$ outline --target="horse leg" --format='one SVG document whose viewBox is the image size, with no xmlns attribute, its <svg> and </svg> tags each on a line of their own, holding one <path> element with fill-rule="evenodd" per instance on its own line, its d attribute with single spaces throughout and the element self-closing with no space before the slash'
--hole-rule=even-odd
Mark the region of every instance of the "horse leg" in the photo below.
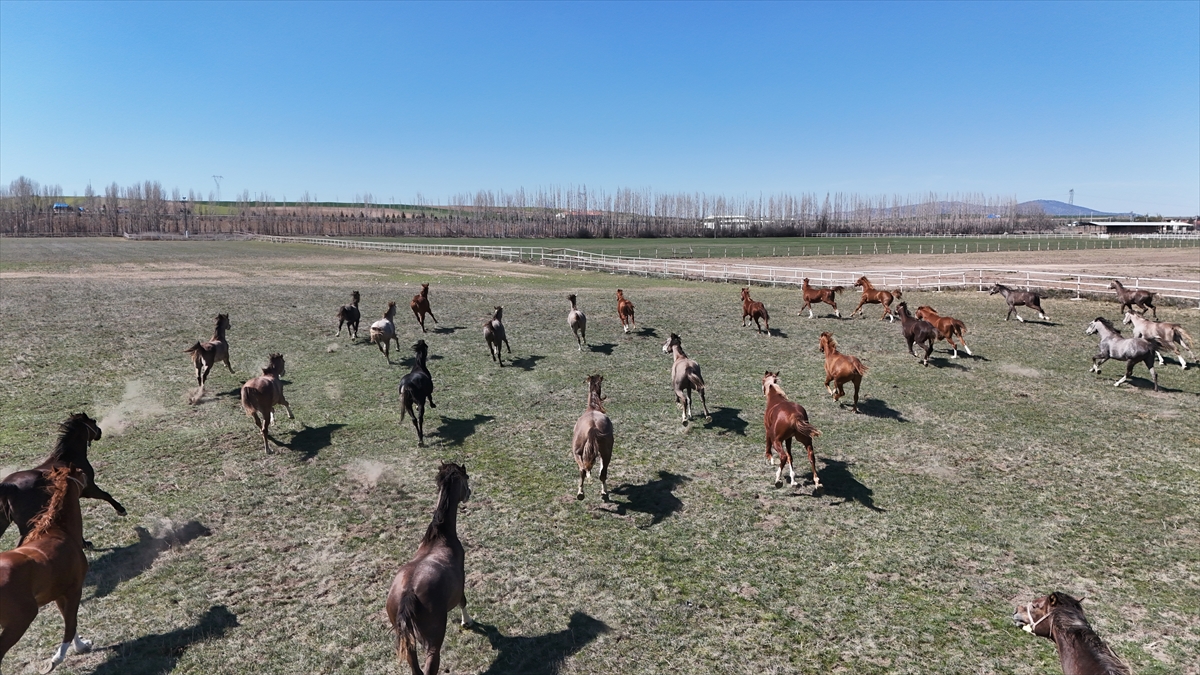
<svg viewBox="0 0 1200 675">
<path fill-rule="evenodd" d="M 1157 392 L 1159 391 L 1158 380 L 1157 372 L 1153 366 L 1153 359 L 1147 359 L 1146 364 L 1148 367 L 1154 383 L 1154 391 Z"/>
<path fill-rule="evenodd" d="M 840 314 L 840 310 L 837 307 L 836 302 L 830 302 L 829 304 L 833 307 L 835 316 L 836 317 L 840 319 L 841 318 Z"/>
<path fill-rule="evenodd" d="M 343 325 L 343 320 L 339 320 L 338 331 L 337 329 L 336 337 L 340 337 Z"/>
<path fill-rule="evenodd" d="M 252 418 L 255 424 L 257 429 L 261 430 L 262 426 L 262 423 L 259 416 L 257 410 L 252 412 Z"/>
<path fill-rule="evenodd" d="M 857 414 L 859 412 L 857 407 L 859 399 L 859 390 L 861 379 L 861 375 L 851 379 L 854 385 L 854 389 L 853 412 Z"/>
<path fill-rule="evenodd" d="M 80 592 L 68 593 L 66 597 L 59 598 L 56 602 L 64 621 L 64 629 L 63 640 L 53 656 L 41 668 L 41 673 L 48 673 L 65 660 L 69 648 L 74 644 L 78 653 L 85 653 L 91 650 L 91 642 L 77 637 L 77 615 L 80 599 L 81 588 Z"/>
<path fill-rule="evenodd" d="M 925 352 L 924 356 L 922 360 L 923 365 L 927 367 L 929 364 L 929 358 L 933 350 L 934 340 L 930 339 L 925 344 Z"/>
<path fill-rule="evenodd" d="M 833 396 L 835 401 L 838 399 L 834 391 L 830 388 L 829 383 L 835 379 L 832 375 L 827 374 L 827 377 L 825 381 L 824 385 L 828 393 Z"/>
<path fill-rule="evenodd" d="M 507 349 L 507 353 L 511 354 L 511 347 L 508 342 L 506 336 L 504 338 L 504 343 Z"/>
<path fill-rule="evenodd" d="M 946 335 L 946 339 L 952 349 L 952 354 L 951 358 L 958 358 L 958 351 L 957 346 L 953 338 L 953 333 Z"/>
<path fill-rule="evenodd" d="M 429 316 L 434 320 L 435 324 L 439 323 L 436 317 L 430 309 L 428 312 Z"/>
<path fill-rule="evenodd" d="M 94 481 L 89 481 L 88 486 L 81 493 L 81 497 L 86 498 L 102 500 L 109 503 L 119 515 L 125 516 L 127 512 L 125 508 L 107 492 L 97 486 Z"/>
<path fill-rule="evenodd" d="M 445 614 L 440 621 L 435 621 L 423 631 L 427 638 L 426 642 L 427 648 L 424 670 L 425 675 L 438 675 L 440 666 L 440 651 L 443 645 L 445 634 Z"/>
<path fill-rule="evenodd" d="M 273 419 L 273 412 L 263 415 L 263 422 L 261 428 L 261 433 L 264 444 L 264 449 L 269 455 L 271 451 L 268 440 L 268 429 L 270 424 Z"/>
<path fill-rule="evenodd" d="M 682 423 L 686 425 L 687 422 L 690 418 L 691 391 L 682 389 L 677 392 L 677 397 L 680 401 L 682 410 Z"/>
<path fill-rule="evenodd" d="M 792 439 L 788 438 L 785 442 L 787 457 L 787 466 L 789 474 L 789 484 L 792 488 L 796 486 L 796 482 L 794 470 L 792 451 Z M 777 487 L 781 487 L 781 481 L 777 480 Z"/>
<path fill-rule="evenodd" d="M 706 401 L 706 397 L 704 388 L 701 388 L 698 390 L 702 400 L 702 404 L 705 414 L 705 419 L 706 423 L 711 423 L 711 415 L 707 407 Z"/>
<path fill-rule="evenodd" d="M 970 357 L 974 355 L 965 341 L 965 339 L 961 333 L 958 336 L 960 341 L 961 341 L 964 349 Z"/>
<path fill-rule="evenodd" d="M 199 375 L 198 379 L 201 386 L 203 386 L 212 368 L 215 364 L 215 360 L 213 361 L 205 361 L 202 375 Z"/>
<path fill-rule="evenodd" d="M 417 415 L 413 416 L 413 423 L 419 438 L 418 446 L 423 448 L 423 419 L 425 408 L 424 401 L 419 401 L 417 405 Z"/>
<path fill-rule="evenodd" d="M 584 500 L 584 494 L 583 490 L 584 482 L 588 472 L 584 469 L 580 467 L 579 476 L 579 481 L 577 493 L 576 498 L 578 500 Z"/>
<path fill-rule="evenodd" d="M 1128 380 L 1131 376 L 1133 367 L 1136 362 L 1132 360 L 1127 361 L 1126 370 L 1125 374 L 1118 380 L 1114 383 L 1114 387 L 1116 387 Z M 1148 359 L 1151 363 L 1152 363 L 1152 359 Z"/>
<path fill-rule="evenodd" d="M 17 601 L 13 603 L 18 606 L 7 608 L 6 615 L 9 621 L 7 625 L 0 629 L 0 664 L 4 656 L 23 636 L 36 617 L 39 608 L 31 595 L 26 601 Z"/>
<path fill-rule="evenodd" d="M 468 628 L 473 625 L 473 621 L 469 616 L 466 609 L 467 603 L 464 592 L 463 598 L 459 606 L 461 614 L 461 627 Z"/>
<path fill-rule="evenodd" d="M 820 483 L 815 464 L 815 452 L 812 443 L 809 442 L 805 444 L 813 476 L 814 484 L 813 492 L 814 496 L 823 493 L 823 487 Z"/>
<path fill-rule="evenodd" d="M 233 370 L 229 360 L 228 354 L 226 353 L 223 358 L 224 363 L 231 374 L 236 372 Z"/>
<path fill-rule="evenodd" d="M 1093 365 L 1090 372 L 1101 373 L 1100 366 L 1109 359 L 1102 353 L 1094 357 L 1093 358 Z"/>
<path fill-rule="evenodd" d="M 605 460 L 603 454 L 601 453 L 599 460 L 601 466 L 598 478 L 601 485 L 600 495 L 602 500 L 606 502 L 609 501 L 609 495 L 606 484 L 607 480 L 607 474 L 609 462 Z"/>
</svg>

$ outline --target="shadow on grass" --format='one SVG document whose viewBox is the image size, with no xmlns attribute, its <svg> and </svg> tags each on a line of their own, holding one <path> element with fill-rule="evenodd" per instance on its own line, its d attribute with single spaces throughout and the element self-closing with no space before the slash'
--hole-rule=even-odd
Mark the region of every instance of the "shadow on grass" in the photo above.
<svg viewBox="0 0 1200 675">
<path fill-rule="evenodd" d="M 558 675 L 568 657 L 576 653 L 603 633 L 609 632 L 609 627 L 605 623 L 582 612 L 576 611 L 570 618 L 567 628 L 561 631 L 532 637 L 509 637 L 502 635 L 494 625 L 476 623 L 469 629 L 487 638 L 493 650 L 499 652 L 492 664 L 482 675 Z"/>
<path fill-rule="evenodd" d="M 435 327 L 431 332 L 442 335 L 447 334 L 452 334 L 459 330 L 464 330 L 468 327 L 462 326 L 446 327 L 440 326 Z"/>
<path fill-rule="evenodd" d="M 860 400 L 858 407 L 860 413 L 868 416 L 880 418 L 893 419 L 899 422 L 908 422 L 902 416 L 900 412 L 888 406 L 885 401 L 877 398 L 867 398 Z"/>
<path fill-rule="evenodd" d="M 277 443 L 277 444 L 290 450 L 303 453 L 302 459 L 306 461 L 311 459 L 317 455 L 319 451 L 331 445 L 332 433 L 346 426 L 345 424 L 335 423 L 327 424 L 320 427 L 309 427 L 301 423 L 301 430 L 294 433 L 289 443 L 285 444 Z"/>
<path fill-rule="evenodd" d="M 937 368 L 950 368 L 963 371 L 969 371 L 970 368 L 959 363 L 955 360 L 944 357 L 934 356 L 932 354 L 929 360 L 931 365 Z"/>
<path fill-rule="evenodd" d="M 649 527 L 659 523 L 672 514 L 683 509 L 683 502 L 672 493 L 678 487 L 690 481 L 688 477 L 661 470 L 658 473 L 659 478 L 640 485 L 623 484 L 615 488 L 611 492 L 628 498 L 627 502 L 615 502 L 617 514 L 624 516 L 630 511 L 645 513 L 652 517 Z"/>
<path fill-rule="evenodd" d="M 784 339 L 788 338 L 788 334 L 780 329 L 776 328 L 769 329 L 769 335 L 776 337 L 784 338 Z"/>
<path fill-rule="evenodd" d="M 108 549 L 105 553 L 90 564 L 85 581 L 85 586 L 91 586 L 95 588 L 91 599 L 104 597 L 113 592 L 120 583 L 132 579 L 151 567 L 160 554 L 170 548 L 185 545 L 199 537 L 211 535 L 211 531 L 204 525 L 196 521 L 190 521 L 185 524 L 175 528 L 160 538 L 153 537 L 144 527 L 134 527 L 139 539 L 136 543 L 121 547 Z"/>
<path fill-rule="evenodd" d="M 745 437 L 748 422 L 740 417 L 741 410 L 722 406 L 714 409 L 711 415 L 712 421 L 705 424 L 705 428 L 711 428 L 716 427 Z"/>
<path fill-rule="evenodd" d="M 629 335 L 640 337 L 651 337 L 655 338 L 659 337 L 656 329 L 643 327 L 634 332 Z"/>
<path fill-rule="evenodd" d="M 399 362 L 403 367 L 412 368 L 416 363 L 416 356 L 409 356 Z M 430 354 L 427 358 L 428 361 L 442 360 L 444 357 L 440 355 Z"/>
<path fill-rule="evenodd" d="M 546 358 L 545 356 L 539 355 L 529 355 L 528 357 L 517 359 L 510 359 L 510 366 L 518 368 L 528 372 L 533 370 L 536 366 L 537 362 Z"/>
<path fill-rule="evenodd" d="M 494 420 L 494 416 L 475 414 L 473 418 L 460 419 L 441 416 L 441 422 L 437 429 L 434 433 L 443 440 L 443 444 L 455 446 L 462 445 L 466 438 L 474 434 L 479 425 Z"/>
<path fill-rule="evenodd" d="M 600 353 L 606 355 L 612 355 L 614 349 L 617 345 L 613 343 L 605 343 L 597 345 L 595 344 L 588 345 L 589 350 L 594 353 Z"/>
<path fill-rule="evenodd" d="M 882 512 L 886 510 L 876 506 L 873 501 L 873 491 L 858 481 L 850 471 L 848 463 L 836 460 L 825 459 L 823 468 L 820 472 L 824 494 L 844 500 L 836 505 L 844 504 L 850 502 L 857 502 L 875 512 Z"/>
<path fill-rule="evenodd" d="M 197 643 L 222 637 L 228 629 L 239 626 L 236 615 L 223 605 L 216 605 L 209 608 L 197 623 L 191 627 L 178 629 L 165 633 L 148 635 L 108 647 L 109 657 L 93 671 L 93 675 L 166 675 L 174 670 L 179 659 L 189 647 Z"/>
</svg>

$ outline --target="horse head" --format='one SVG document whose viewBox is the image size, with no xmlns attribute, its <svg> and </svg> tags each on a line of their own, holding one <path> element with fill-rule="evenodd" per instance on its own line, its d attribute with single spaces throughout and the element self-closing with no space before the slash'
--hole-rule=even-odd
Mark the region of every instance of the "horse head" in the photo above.
<svg viewBox="0 0 1200 675">
<path fill-rule="evenodd" d="M 357 290 L 352 292 L 352 304 L 357 305 L 360 301 L 360 295 Z"/>
<path fill-rule="evenodd" d="M 1115 329 L 1113 327 L 1104 317 L 1098 317 L 1090 323 L 1085 331 L 1085 335 L 1091 335 L 1097 333 L 1102 327 L 1111 331 Z"/>
<path fill-rule="evenodd" d="M 1123 285 L 1117 280 L 1112 280 L 1108 286 L 1108 289 L 1112 290 L 1116 290 L 1118 291 L 1123 290 Z"/>
<path fill-rule="evenodd" d="M 747 287 L 743 287 L 741 290 L 741 296 L 743 300 L 748 300 L 750 295 L 750 289 Z"/>
<path fill-rule="evenodd" d="M 261 370 L 265 376 L 266 375 L 274 374 L 279 377 L 283 377 L 285 373 L 285 363 L 283 355 L 278 353 L 271 353 L 269 356 L 269 365 Z"/>
<path fill-rule="evenodd" d="M 1052 630 L 1051 621 L 1046 621 L 1055 611 L 1064 611 L 1081 614 L 1082 610 L 1081 602 L 1084 598 L 1077 599 L 1065 593 L 1059 592 L 1054 592 L 1017 607 L 1012 618 L 1015 624 L 1031 634 L 1050 639 Z"/>
<path fill-rule="evenodd" d="M 502 320 L 503 306 L 494 306 L 494 310 L 493 320 Z"/>
<path fill-rule="evenodd" d="M 215 318 L 216 324 L 216 328 L 219 330 L 223 329 L 227 330 L 231 328 L 231 324 L 229 319 L 229 315 L 224 313 L 218 314 Z"/>
<path fill-rule="evenodd" d="M 1122 323 L 1124 325 L 1128 325 L 1133 323 L 1133 319 L 1134 315 L 1130 312 L 1125 312 Z"/>
<path fill-rule="evenodd" d="M 819 350 L 823 353 L 829 353 L 832 351 L 836 350 L 836 344 L 831 333 L 827 332 L 822 332 L 819 337 Z"/>
<path fill-rule="evenodd" d="M 870 284 L 869 280 L 865 276 L 861 276 L 859 279 L 854 282 L 854 286 L 858 287 L 867 288 Z"/>
<path fill-rule="evenodd" d="M 412 345 L 412 350 L 417 354 L 422 356 L 426 356 L 428 351 L 428 346 L 422 338 Z"/>
<path fill-rule="evenodd" d="M 64 439 L 74 434 L 82 432 L 85 439 L 85 446 L 96 440 L 100 440 L 102 436 L 102 430 L 95 419 L 91 418 L 83 412 L 73 414 L 65 421 L 61 424 L 59 428 L 61 436 Z"/>
<path fill-rule="evenodd" d="M 779 371 L 773 372 L 767 370 L 762 377 L 762 386 L 764 395 L 766 395 L 771 387 L 779 388 Z"/>
<path fill-rule="evenodd" d="M 988 295 L 993 295 L 1001 292 L 1004 287 L 999 284 L 994 284 L 990 290 Z"/>
<path fill-rule="evenodd" d="M 457 497 L 460 502 L 467 502 L 471 494 L 468 475 L 465 466 L 450 462 L 442 462 L 436 479 L 436 483 L 439 489 L 449 495 Z"/>
<path fill-rule="evenodd" d="M 576 294 L 570 294 L 566 297 L 572 304 L 574 306 L 577 300 L 577 298 Z"/>
<path fill-rule="evenodd" d="M 674 333 L 671 333 L 667 341 L 662 346 L 662 352 L 665 354 L 670 354 L 674 346 L 681 346 L 681 339 L 679 335 Z"/>
<path fill-rule="evenodd" d="M 606 400 L 606 397 L 602 395 L 601 391 L 602 389 L 603 376 L 599 374 L 586 376 L 585 381 L 588 385 L 589 389 L 589 396 L 594 396 L 601 401 Z"/>
</svg>

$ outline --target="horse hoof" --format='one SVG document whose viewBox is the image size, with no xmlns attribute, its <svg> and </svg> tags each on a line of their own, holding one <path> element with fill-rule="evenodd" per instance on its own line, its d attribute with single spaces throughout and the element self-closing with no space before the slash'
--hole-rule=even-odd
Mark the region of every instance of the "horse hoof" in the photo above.
<svg viewBox="0 0 1200 675">
<path fill-rule="evenodd" d="M 73 642 L 73 647 L 76 654 L 85 654 L 91 652 L 93 645 L 92 641 L 80 638 L 76 638 Z"/>
<path fill-rule="evenodd" d="M 711 423 L 712 421 L 712 417 L 706 415 L 705 418 L 704 417 L 706 423 Z"/>
<path fill-rule="evenodd" d="M 601 493 L 601 498 L 603 502 L 609 502 L 609 495 L 606 491 Z"/>
<path fill-rule="evenodd" d="M 814 497 L 823 495 L 825 490 L 824 486 L 819 484 L 814 486 L 812 494 Z"/>
<path fill-rule="evenodd" d="M 577 493 L 576 498 L 578 500 L 582 500 L 584 499 L 584 495 L 582 492 L 578 492 L 580 493 Z"/>
<path fill-rule="evenodd" d="M 44 662 L 38 671 L 43 675 L 51 672 L 57 667 L 58 663 L 52 659 L 51 659 Z"/>
<path fill-rule="evenodd" d="M 783 486 L 783 482 L 780 478 L 780 480 L 775 481 L 775 488 L 780 488 Z"/>
</svg>

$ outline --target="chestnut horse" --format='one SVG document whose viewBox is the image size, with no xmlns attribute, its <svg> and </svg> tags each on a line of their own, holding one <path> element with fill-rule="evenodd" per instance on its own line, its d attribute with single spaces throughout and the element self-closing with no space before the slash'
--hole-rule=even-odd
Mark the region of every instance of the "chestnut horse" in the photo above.
<svg viewBox="0 0 1200 675">
<path fill-rule="evenodd" d="M 865 275 L 856 280 L 854 286 L 862 288 L 860 302 L 849 318 L 860 312 L 865 304 L 881 304 L 884 310 L 881 320 L 886 319 L 893 322 L 895 318 L 890 306 L 893 301 L 902 297 L 902 291 L 898 289 L 894 291 L 889 291 L 875 288 Z"/>
<path fill-rule="evenodd" d="M 840 353 L 831 333 L 823 332 L 819 338 L 819 347 L 825 356 L 825 364 L 826 378 L 824 383 L 828 393 L 832 396 L 835 402 L 845 395 L 843 385 L 847 382 L 854 382 L 854 395 L 853 412 L 858 413 L 859 390 L 862 377 L 867 371 L 867 367 L 856 357 Z M 829 387 L 831 380 L 835 384 L 836 392 Z"/>
<path fill-rule="evenodd" d="M 923 366 L 928 366 L 930 356 L 933 350 L 933 346 L 938 338 L 938 331 L 933 325 L 926 321 L 915 318 L 909 313 L 906 302 L 901 302 L 896 308 L 902 324 L 902 331 L 906 340 L 909 353 L 922 362 Z M 914 343 L 923 345 L 925 350 L 924 357 L 917 356 L 913 350 Z"/>
<path fill-rule="evenodd" d="M 400 346 L 394 323 L 394 319 L 396 311 L 396 305 L 395 301 L 389 301 L 387 309 L 382 318 L 371 325 L 369 330 L 370 342 L 375 343 L 390 365 L 390 341 L 395 340 L 398 351 Z"/>
<path fill-rule="evenodd" d="M 1017 625 L 1030 634 L 1050 640 L 1055 643 L 1064 675 L 1132 675 L 1130 667 L 1113 652 L 1094 631 L 1084 615 L 1080 600 L 1061 592 L 1054 592 L 1017 607 L 1012 619 Z"/>
<path fill-rule="evenodd" d="M 471 493 L 466 467 L 452 463 L 441 463 L 436 480 L 438 494 L 433 517 L 413 558 L 400 569 L 391 586 L 386 601 L 386 610 L 390 625 L 395 632 L 397 657 L 402 664 L 406 662 L 414 675 L 435 675 L 439 673 L 441 650 L 445 637 L 447 617 L 452 608 L 459 607 L 461 611 L 461 625 L 468 628 L 472 622 L 466 611 L 465 584 L 465 552 L 455 529 L 459 503 L 468 501 Z M 423 671 L 419 664 L 417 652 L 418 642 L 427 651 Z"/>
<path fill-rule="evenodd" d="M 802 282 L 802 292 L 804 304 L 800 312 L 796 315 L 802 315 L 805 308 L 809 310 L 809 319 L 814 318 L 814 314 L 810 304 L 813 302 L 826 303 L 833 307 L 835 315 L 840 319 L 840 312 L 837 307 L 836 300 L 836 294 L 844 290 L 843 286 L 835 286 L 831 288 L 819 288 L 810 286 L 808 278 L 804 278 Z"/>
<path fill-rule="evenodd" d="M 410 303 L 410 307 L 417 319 L 421 327 L 423 332 L 426 332 L 424 318 L 427 313 L 432 318 L 435 324 L 439 323 L 432 311 L 428 299 L 429 283 L 421 283 L 422 289 L 419 294 L 415 295 Z"/>
<path fill-rule="evenodd" d="M 41 606 L 55 601 L 64 620 L 63 639 L 54 655 L 42 666 L 41 673 L 48 673 L 65 659 L 69 648 L 74 647 L 76 653 L 87 653 L 93 644 L 77 635 L 77 616 L 88 563 L 82 547 L 82 520 L 79 498 L 88 483 L 87 476 L 82 470 L 60 465 L 48 473 L 49 502 L 45 510 L 33 521 L 33 527 L 21 545 L 14 549 L 0 554 L 0 665 L 7 653 L 21 638 L 35 619 Z"/>
<path fill-rule="evenodd" d="M 575 294 L 571 294 L 567 296 L 571 304 L 571 309 L 568 315 L 568 324 L 576 337 L 579 351 L 582 351 L 582 347 L 586 344 L 586 316 L 582 311 L 578 310 L 576 304 L 577 298 Z"/>
<path fill-rule="evenodd" d="M 961 341 L 964 349 L 968 355 L 973 355 L 963 336 L 966 330 L 965 324 L 960 320 L 947 316 L 941 316 L 932 308 L 928 306 L 919 306 L 916 312 L 916 318 L 927 322 L 934 326 L 937 330 L 941 339 L 945 339 L 950 345 L 953 351 L 951 358 L 958 358 L 958 350 L 955 341 L 955 335 Z"/>
<path fill-rule="evenodd" d="M 705 422 L 711 422 L 711 416 L 706 406 L 705 385 L 699 365 L 687 356 L 682 349 L 680 336 L 672 332 L 662 347 L 664 353 L 673 354 L 672 379 L 676 402 L 683 409 L 682 421 L 685 425 L 692 416 L 692 391 L 698 391 L 701 397 L 705 413 Z"/>
<path fill-rule="evenodd" d="M 1041 297 L 1038 293 L 1027 291 L 1014 290 L 1001 284 L 994 284 L 988 295 L 1001 294 L 1007 302 L 1009 309 L 1005 319 L 1007 322 L 1016 311 L 1016 307 L 1024 305 L 1036 310 L 1042 320 L 1049 320 L 1040 306 Z M 1017 313 L 1017 317 L 1020 322 L 1026 321 Z"/>
<path fill-rule="evenodd" d="M 1153 379 L 1155 392 L 1159 390 L 1157 373 L 1154 367 L 1155 359 L 1159 345 L 1156 340 L 1140 338 L 1125 338 L 1106 318 L 1098 317 L 1086 328 L 1085 334 L 1089 335 L 1099 332 L 1101 336 L 1098 354 L 1094 357 L 1091 372 L 1100 373 L 1100 366 L 1110 358 L 1127 362 L 1125 375 L 1115 382 L 1113 386 L 1118 386 L 1131 377 L 1133 366 L 1139 362 L 1144 363 L 1148 368 Z"/>
<path fill-rule="evenodd" d="M 744 327 L 748 325 L 749 320 L 753 320 L 756 327 L 756 331 L 760 333 L 764 332 L 768 335 L 770 335 L 769 320 L 769 315 L 763 303 L 754 300 L 750 298 L 750 290 L 747 286 L 741 289 L 741 295 L 743 303 L 743 314 L 742 319 Z M 766 323 L 766 330 L 764 331 L 760 319 Z"/>
<path fill-rule="evenodd" d="M 283 356 L 273 352 L 269 357 L 269 365 L 262 369 L 262 374 L 246 382 L 241 389 L 241 401 L 246 414 L 252 417 L 262 436 L 265 451 L 271 452 L 268 440 L 268 429 L 274 418 L 273 411 L 274 405 L 283 405 L 287 411 L 289 419 L 295 419 L 283 394 L 281 379 L 285 373 L 285 364 Z"/>
<path fill-rule="evenodd" d="M 416 361 L 410 373 L 402 378 L 399 385 L 399 395 L 401 403 L 401 422 L 403 422 L 406 412 L 411 418 L 418 436 L 418 446 L 423 447 L 423 421 L 426 399 L 431 408 L 437 408 L 432 399 L 433 385 L 431 375 L 427 367 L 428 348 L 424 340 L 420 340 L 411 347 L 416 355 Z M 414 414 L 414 403 L 418 411 Z"/>
<path fill-rule="evenodd" d="M 339 324 L 336 336 L 340 336 L 343 326 L 346 326 L 348 334 L 352 338 L 357 338 L 358 331 L 361 317 L 361 313 L 358 306 L 360 302 L 360 295 L 358 291 L 352 291 L 352 304 L 342 306 L 337 313 Z"/>
<path fill-rule="evenodd" d="M 1157 320 L 1157 314 L 1154 302 L 1154 292 L 1142 290 L 1127 290 L 1119 280 L 1114 280 L 1109 284 L 1109 289 L 1115 290 L 1117 299 L 1121 304 L 1122 313 L 1132 311 L 1134 305 L 1141 306 L 1143 317 L 1147 311 L 1152 311 L 1155 320 Z"/>
<path fill-rule="evenodd" d="M 1193 358 L 1197 358 L 1190 345 L 1192 338 L 1180 324 L 1174 323 L 1152 321 L 1132 312 L 1126 312 L 1124 317 L 1123 324 L 1133 324 L 1133 336 L 1157 341 L 1161 347 L 1169 348 L 1179 361 L 1182 368 L 1186 370 L 1187 364 L 1180 351 L 1181 346 L 1186 349 Z M 1157 354 L 1159 364 L 1165 363 L 1160 350 Z"/>
<path fill-rule="evenodd" d="M 634 304 L 626 299 L 621 289 L 616 290 L 618 317 L 621 322 L 624 332 L 629 333 L 631 328 L 635 327 L 634 310 Z"/>
<path fill-rule="evenodd" d="M 495 305 L 493 317 L 484 324 L 484 338 L 492 358 L 499 363 L 500 367 L 504 367 L 500 349 L 502 342 L 508 349 L 508 353 L 511 354 L 511 347 L 508 343 L 505 328 L 502 322 L 503 307 Z"/>
<path fill-rule="evenodd" d="M 585 380 L 588 386 L 587 408 L 574 424 L 572 443 L 572 453 L 579 469 L 579 483 L 576 500 L 584 499 L 583 486 L 585 478 L 589 477 L 596 461 L 600 463 L 598 478 L 601 485 L 601 499 L 608 502 L 608 493 L 606 485 L 608 470 L 611 462 L 614 434 L 611 421 L 601 403 L 606 399 L 601 393 L 603 377 L 597 374 L 589 376 Z"/>
<path fill-rule="evenodd" d="M 185 350 L 185 354 L 190 352 L 196 372 L 198 386 L 203 387 L 209 373 L 217 361 L 222 361 L 227 367 L 230 373 L 234 373 L 229 361 L 229 353 L 225 335 L 226 330 L 230 328 L 229 314 L 218 314 L 215 318 L 214 336 L 208 341 L 202 343 L 198 341 L 191 347 Z"/>
<path fill-rule="evenodd" d="M 0 485 L 6 486 L 0 494 L 0 536 L 4 533 L 11 522 L 16 523 L 23 542 L 30 529 L 30 524 L 34 517 L 45 508 L 48 501 L 45 476 L 58 465 L 81 469 L 88 478 L 87 485 L 81 493 L 81 497 L 106 501 L 122 516 L 126 515 L 126 509 L 109 494 L 95 484 L 95 471 L 88 459 L 87 454 L 90 442 L 101 439 L 102 432 L 96 421 L 84 413 L 75 413 L 59 425 L 59 437 L 51 453 L 42 463 L 30 470 L 14 472 L 0 481 Z M 83 539 L 82 544 L 85 548 L 91 548 L 90 543 Z"/>
<path fill-rule="evenodd" d="M 785 466 L 789 472 L 790 485 L 796 486 L 791 450 L 793 438 L 798 440 L 805 446 L 813 473 L 814 487 L 813 494 L 818 495 L 823 490 L 816 469 L 812 438 L 820 436 L 820 432 L 809 423 L 807 413 L 803 407 L 789 400 L 779 385 L 779 372 L 766 371 L 762 378 L 762 388 L 767 401 L 764 418 L 766 445 L 766 460 L 772 464 L 772 449 L 778 456 L 779 462 L 774 484 L 777 488 L 782 486 L 782 472 Z"/>
</svg>

